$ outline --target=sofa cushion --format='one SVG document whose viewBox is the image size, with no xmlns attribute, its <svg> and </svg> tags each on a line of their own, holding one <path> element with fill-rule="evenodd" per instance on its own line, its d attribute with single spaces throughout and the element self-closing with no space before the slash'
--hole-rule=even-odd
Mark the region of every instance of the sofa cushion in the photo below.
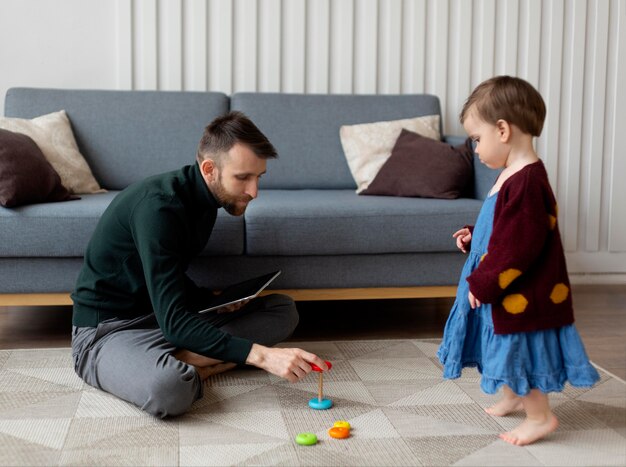
<svg viewBox="0 0 626 467">
<path fill-rule="evenodd" d="M 354 125 L 345 125 L 340 128 L 340 138 L 349 167 L 357 185 L 357 194 L 366 190 L 390 157 L 399 137 L 404 130 L 410 130 L 436 142 L 440 141 L 440 121 L 439 114 L 408 119 L 395 120 Z"/>
<path fill-rule="evenodd" d="M 467 192 L 467 187 L 473 179 L 473 152 L 471 146 L 471 141 L 468 137 L 466 144 L 455 147 L 443 142 L 424 137 L 416 133 L 403 129 L 392 151 L 391 155 L 380 169 L 368 187 L 359 194 L 366 195 L 399 196 L 450 199 L 455 199 Z"/>
<path fill-rule="evenodd" d="M 246 227 L 246 253 L 252 255 L 336 255 L 457 251 L 452 233 L 464 225 L 474 223 L 482 202 L 474 199 L 464 199 L 450 200 L 369 196 L 359 196 L 352 190 L 262 190 L 257 199 L 250 203 L 245 215 Z"/>
<path fill-rule="evenodd" d="M 469 197 L 470 196 L 477 199 L 484 200 L 493 186 L 497 177 L 501 170 L 497 170 L 491 169 L 484 165 L 474 153 L 473 158 L 474 176 L 473 185 L 470 189 Z M 458 146 L 466 143 L 467 137 L 465 136 L 454 136 L 450 135 L 445 137 L 445 142 L 453 146 Z"/>
<path fill-rule="evenodd" d="M 114 190 L 121 189 L 148 176 L 177 169 L 194 161 L 197 147 L 205 126 L 216 117 L 229 111 L 229 99 L 224 93 L 212 92 L 117 91 L 73 90 L 17 88 L 7 90 L 5 101 L 5 116 L 10 117 L 31 118 L 64 109 L 71 121 L 78 147 L 103 188 Z"/>
<path fill-rule="evenodd" d="M 112 191 L 107 193 L 86 195 L 81 195 L 81 199 L 70 203 L 48 203 L 18 207 L 13 209 L 0 208 L 0 257 L 82 257 L 100 217 L 117 192 Z M 201 255 L 238 255 L 243 253 L 244 245 L 244 234 L 243 217 L 233 217 L 220 208 L 213 233 Z"/>
<path fill-rule="evenodd" d="M 0 129 L 0 205 L 7 207 L 15 207 L 21 205 L 43 202 L 63 201 L 76 199 L 62 184 L 58 174 L 44 156 L 37 144 L 29 136 L 22 134 Z"/>
<path fill-rule="evenodd" d="M 396 120 L 431 115 L 441 115 L 438 97 L 429 95 L 333 95 L 265 93 L 235 93 L 231 99 L 231 109 L 242 111 L 251 118 L 276 147 L 280 159 L 268 162 L 268 172 L 261 182 L 261 189 L 306 189 L 310 188 L 333 189 L 355 189 L 356 185 L 348 166 L 341 144 L 339 133 L 340 126 L 389 120 Z"/>
<path fill-rule="evenodd" d="M 32 138 L 41 150 L 48 161 L 60 176 L 62 184 L 71 192 L 76 194 L 97 193 L 103 191 L 94 177 L 91 170 L 77 146 L 72 130 L 70 122 L 65 111 L 61 110 L 31 119 L 33 120 L 20 118 L 0 118 L 0 127 L 25 134 Z"/>
</svg>

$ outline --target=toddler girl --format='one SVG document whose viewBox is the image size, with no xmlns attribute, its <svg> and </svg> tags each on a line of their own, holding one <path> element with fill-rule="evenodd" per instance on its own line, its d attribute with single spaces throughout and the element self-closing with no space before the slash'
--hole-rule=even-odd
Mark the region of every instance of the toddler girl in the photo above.
<svg viewBox="0 0 626 467">
<path fill-rule="evenodd" d="M 566 381 L 575 386 L 590 387 L 600 378 L 590 363 L 575 327 L 570 287 L 557 221 L 557 207 L 544 165 L 535 152 L 532 138 L 541 134 L 546 111 L 542 97 L 528 82 L 518 78 L 500 76 L 485 81 L 474 90 L 463 107 L 460 120 L 475 145 L 475 151 L 482 163 L 491 168 L 503 169 L 483 205 L 474 227 L 466 226 L 453 234 L 458 248 L 470 253 L 462 272 L 455 303 L 448 318 L 438 356 L 444 367 L 444 378 L 459 378 L 463 367 L 476 366 L 481 373 L 481 388 L 485 393 L 494 394 L 503 387 L 503 399 L 485 411 L 494 416 L 504 416 L 514 411 L 524 410 L 527 418 L 516 428 L 499 436 L 514 445 L 526 445 L 546 436 L 557 428 L 559 422 L 550 408 L 547 393 L 562 390 Z"/>
</svg>

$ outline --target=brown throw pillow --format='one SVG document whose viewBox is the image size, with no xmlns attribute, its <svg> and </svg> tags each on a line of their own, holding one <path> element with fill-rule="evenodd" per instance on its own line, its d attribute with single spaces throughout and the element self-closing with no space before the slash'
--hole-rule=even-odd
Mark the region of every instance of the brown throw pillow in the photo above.
<svg viewBox="0 0 626 467">
<path fill-rule="evenodd" d="M 473 153 L 470 139 L 463 145 L 455 147 L 443 142 L 424 137 L 416 133 L 403 129 L 395 144 L 390 157 L 381 168 L 366 190 L 360 193 L 364 195 L 374 195 L 452 199 L 457 198 L 465 192 L 473 177 Z"/>
<path fill-rule="evenodd" d="M 62 201 L 79 198 L 70 194 L 68 190 L 62 185 L 60 177 L 47 160 L 40 149 L 31 138 L 23 134 L 0 129 L 0 205 L 7 207 L 15 207 L 20 205 L 43 202 Z"/>
</svg>

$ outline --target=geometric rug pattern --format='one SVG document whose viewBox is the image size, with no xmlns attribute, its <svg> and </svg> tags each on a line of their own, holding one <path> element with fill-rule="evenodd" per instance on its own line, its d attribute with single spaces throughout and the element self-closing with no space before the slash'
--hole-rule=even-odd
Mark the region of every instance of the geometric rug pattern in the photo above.
<svg viewBox="0 0 626 467">
<path fill-rule="evenodd" d="M 307 401 L 317 395 L 317 375 L 313 373 L 302 382 L 292 384 L 258 369 L 238 369 L 212 377 L 205 385 L 205 396 L 184 416 L 160 421 L 133 406 L 83 383 L 73 372 L 70 349 L 0 350 L 0 465 L 152 465 L 206 466 L 211 465 L 328 465 L 355 466 L 476 465 L 573 466 L 626 465 L 626 384 L 600 369 L 601 381 L 592 389 L 577 389 L 569 386 L 561 393 L 550 394 L 551 405 L 560 422 L 559 430 L 531 446 L 519 447 L 502 442 L 496 435 L 521 423 L 523 413 L 501 418 L 488 416 L 483 410 L 497 399 L 480 392 L 478 372 L 467 368 L 459 380 L 445 381 L 435 355 L 439 339 L 419 340 L 383 340 L 288 343 L 284 346 L 305 348 L 332 362 L 333 368 L 324 377 L 324 395 L 335 403 L 329 411 L 313 411 Z M 351 437 L 343 441 L 328 437 L 327 430 L 337 420 L 348 420 L 352 426 Z M 313 446 L 298 446 L 293 439 L 300 432 L 315 432 L 320 442 Z"/>
</svg>

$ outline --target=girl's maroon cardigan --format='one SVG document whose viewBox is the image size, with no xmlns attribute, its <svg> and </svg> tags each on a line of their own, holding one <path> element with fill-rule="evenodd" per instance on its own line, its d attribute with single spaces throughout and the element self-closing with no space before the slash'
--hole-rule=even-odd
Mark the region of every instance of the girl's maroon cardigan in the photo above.
<svg viewBox="0 0 626 467">
<path fill-rule="evenodd" d="M 574 322 L 573 309 L 569 282 L 564 253 L 557 223 L 557 204 L 543 163 L 539 161 L 526 166 L 504 182 L 498 194 L 495 209 L 493 228 L 487 251 L 477 267 L 467 278 L 471 293 L 483 303 L 491 303 L 495 334 L 502 334 L 533 331 L 564 326 Z"/>
</svg>

